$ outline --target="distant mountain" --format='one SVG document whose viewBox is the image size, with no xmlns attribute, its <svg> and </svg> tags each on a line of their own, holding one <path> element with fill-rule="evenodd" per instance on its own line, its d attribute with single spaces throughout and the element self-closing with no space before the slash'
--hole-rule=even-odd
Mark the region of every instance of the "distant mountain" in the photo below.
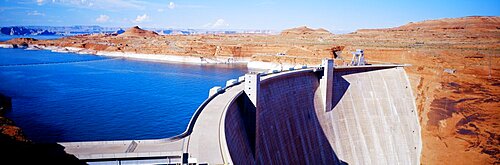
<svg viewBox="0 0 500 165">
<path fill-rule="evenodd" d="M 360 29 L 355 32 L 359 33 L 374 32 L 378 31 L 382 32 L 387 31 L 391 32 L 394 31 L 398 31 L 402 32 L 409 31 L 413 33 L 416 31 L 425 31 L 444 32 L 448 32 L 452 31 L 455 32 L 460 31 L 464 32 L 481 33 L 491 31 L 498 31 L 500 28 L 500 17 L 496 16 L 467 16 L 469 17 L 451 18 L 447 18 L 432 20 L 428 20 L 417 22 L 411 22 L 407 24 L 398 27 L 381 29 Z M 463 37 L 463 35 L 458 35 L 459 37 Z"/>
<path fill-rule="evenodd" d="M 1 34 L 8 35 L 53 35 L 57 34 L 55 32 L 51 32 L 47 30 L 41 29 L 34 29 L 23 27 L 2 27 L 0 30 Z"/>
<path fill-rule="evenodd" d="M 121 34 L 125 32 L 122 27 L 112 27 L 90 26 L 11 26 L 7 27 L 0 27 L 0 35 L 70 35 L 87 34 L 102 33 L 117 34 Z M 232 34 L 241 33 L 264 34 L 275 34 L 275 32 L 270 30 L 238 30 L 204 29 L 182 29 L 160 28 L 145 28 L 145 30 L 153 31 L 161 35 L 181 35 L 204 34 Z"/>
<path fill-rule="evenodd" d="M 112 33 L 117 31 L 121 28 L 111 27 L 89 26 L 63 26 L 59 27 L 49 26 L 13 26 L 9 27 L 4 27 L 0 28 L 0 33 L 4 35 L 71 35 L 82 34 L 103 33 Z"/>
<path fill-rule="evenodd" d="M 476 30 L 498 30 L 500 23 L 500 17 L 494 16 L 468 16 L 470 17 L 452 18 L 447 18 L 435 20 L 429 20 L 418 22 L 412 22 L 408 24 L 398 27 L 391 29 L 398 30 L 450 30 L 455 29 L 455 30 L 459 29 Z"/>
<path fill-rule="evenodd" d="M 284 30 L 279 34 L 282 35 L 331 35 L 331 33 L 327 30 L 321 28 L 317 29 L 312 29 L 305 26 L 300 26 L 302 27 L 293 28 Z"/>
<path fill-rule="evenodd" d="M 125 31 L 124 33 L 120 34 L 120 36 L 124 36 L 124 37 L 128 36 L 145 37 L 154 37 L 159 35 L 159 34 L 153 31 L 144 30 L 138 27 L 139 26 L 135 26 Z"/>
</svg>

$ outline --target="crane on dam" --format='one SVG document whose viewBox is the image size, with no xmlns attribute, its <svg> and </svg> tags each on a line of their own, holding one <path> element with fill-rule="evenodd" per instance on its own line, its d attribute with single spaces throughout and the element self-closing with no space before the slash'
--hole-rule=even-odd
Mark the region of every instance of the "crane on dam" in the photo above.
<svg viewBox="0 0 500 165">
<path fill-rule="evenodd" d="M 351 53 L 353 54 L 353 55 L 350 65 L 353 66 L 362 66 L 366 64 L 365 62 L 364 55 L 364 51 L 361 49 L 356 49 L 356 51 Z"/>
</svg>

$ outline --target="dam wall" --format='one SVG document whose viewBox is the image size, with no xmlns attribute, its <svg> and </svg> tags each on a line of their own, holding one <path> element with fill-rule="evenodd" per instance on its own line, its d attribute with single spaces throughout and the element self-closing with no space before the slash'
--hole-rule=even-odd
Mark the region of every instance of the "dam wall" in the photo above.
<svg viewBox="0 0 500 165">
<path fill-rule="evenodd" d="M 341 160 L 354 164 L 420 164 L 421 140 L 420 131 L 420 127 L 416 110 L 415 99 L 413 96 L 407 75 L 402 67 L 394 67 L 392 68 L 352 68 L 336 69 L 334 72 L 332 110 L 328 111 L 319 111 L 318 115 L 322 124 L 322 128 L 327 135 L 329 141 Z"/>
<path fill-rule="evenodd" d="M 249 103 L 250 100 L 244 95 L 240 95 L 235 103 L 233 103 L 228 107 L 225 120 L 225 124 L 224 128 L 226 137 L 226 141 L 228 149 L 231 154 L 233 163 L 236 164 L 253 164 L 250 162 L 255 162 L 255 107 Z"/>
<path fill-rule="evenodd" d="M 252 107 L 245 94 L 238 95 L 238 99 L 228 105 L 225 118 L 225 132 L 226 144 L 234 164 L 386 164 L 419 164 L 421 147 L 420 129 L 413 96 L 408 79 L 403 68 L 395 66 L 387 67 L 340 67 L 334 69 L 332 88 L 323 88 L 332 90 L 331 104 L 333 108 L 325 110 L 322 99 L 325 95 L 320 87 L 321 79 L 325 73 L 319 71 L 297 72 L 285 73 L 263 79 L 260 83 L 260 92 L 257 106 Z"/>
<path fill-rule="evenodd" d="M 327 137 L 323 132 L 315 111 L 317 109 L 322 109 L 322 105 L 319 101 L 319 95 L 318 90 L 319 84 L 317 73 L 310 71 L 285 74 L 274 77 L 270 77 L 261 81 L 259 100 L 258 107 L 252 111 L 250 103 L 245 103 L 246 95 L 240 95 L 237 101 L 228 107 L 226 118 L 226 137 L 227 145 L 231 154 L 233 163 L 239 164 L 323 164 L 340 163 L 328 141 Z M 254 122 L 247 122 L 253 118 L 247 118 L 252 112 L 255 116 Z"/>
<path fill-rule="evenodd" d="M 317 146 L 329 146 L 328 140 L 322 130 L 318 119 L 315 113 L 315 109 L 322 109 L 320 102 L 318 90 L 319 84 L 317 76 L 314 72 L 301 72 L 297 73 L 284 75 L 267 79 L 261 82 L 261 98 L 257 108 L 257 120 L 256 155 L 258 164 L 289 164 L 294 163 L 305 164 L 309 163 L 316 164 L 328 164 L 333 162 L 337 162 L 335 154 L 331 147 L 314 147 Z"/>
<path fill-rule="evenodd" d="M 422 149 L 420 131 L 414 98 L 407 75 L 401 65 L 382 65 L 335 67 L 329 65 L 320 67 L 296 69 L 278 72 L 272 71 L 267 74 L 251 73 L 244 76 L 245 80 L 232 81 L 209 97 L 196 111 L 185 132 L 180 135 L 166 139 L 117 141 L 59 143 L 66 147 L 65 151 L 89 162 L 137 160 L 145 161 L 160 160 L 165 163 L 222 164 L 420 164 L 420 153 Z"/>
</svg>

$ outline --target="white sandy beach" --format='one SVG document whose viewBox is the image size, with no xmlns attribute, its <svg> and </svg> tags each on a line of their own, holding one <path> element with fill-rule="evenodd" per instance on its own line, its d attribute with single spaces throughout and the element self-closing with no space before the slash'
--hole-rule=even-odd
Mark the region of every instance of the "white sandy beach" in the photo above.
<svg viewBox="0 0 500 165">
<path fill-rule="evenodd" d="M 306 65 L 282 64 L 278 63 L 255 61 L 249 61 L 252 59 L 249 57 L 245 58 L 223 57 L 213 57 L 209 58 L 205 57 L 193 56 L 168 55 L 164 54 L 147 54 L 128 52 L 97 51 L 88 49 L 73 47 L 41 46 L 43 45 L 31 45 L 25 50 L 49 50 L 53 52 L 64 53 L 91 54 L 100 56 L 117 57 L 160 62 L 176 62 L 181 63 L 204 64 L 229 64 L 234 63 L 247 64 L 248 69 L 261 70 L 290 70 L 291 67 L 296 69 L 304 67 Z M 0 44 L 0 48 L 13 48 L 13 45 L 7 44 Z"/>
<path fill-rule="evenodd" d="M 9 44 L 0 44 L 0 48 L 13 48 L 13 45 Z"/>
<path fill-rule="evenodd" d="M 170 55 L 160 54 L 146 54 L 127 52 L 117 52 L 103 51 L 99 51 L 95 54 L 97 55 L 113 57 L 119 57 L 137 59 L 156 61 L 163 62 L 161 61 L 168 62 L 190 63 L 203 64 L 219 64 L 242 63 L 246 63 L 248 62 L 248 58 L 243 58 L 223 57 L 209 58 L 205 57 L 189 56 Z"/>
<path fill-rule="evenodd" d="M 254 61 L 250 61 L 247 63 L 247 67 L 250 69 L 256 69 L 263 70 L 261 69 L 270 70 L 279 70 L 277 71 L 286 70 L 292 70 L 289 68 L 298 69 L 305 67 L 308 67 L 305 65 L 299 65 L 284 63 L 274 63 L 270 62 Z"/>
</svg>

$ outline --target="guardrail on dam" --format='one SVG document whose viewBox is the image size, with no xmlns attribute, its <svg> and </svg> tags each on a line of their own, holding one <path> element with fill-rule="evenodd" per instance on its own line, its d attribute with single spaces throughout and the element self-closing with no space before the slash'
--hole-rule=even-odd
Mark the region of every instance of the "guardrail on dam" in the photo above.
<svg viewBox="0 0 500 165">
<path fill-rule="evenodd" d="M 165 163 L 182 164 L 186 163 L 215 164 L 395 164 L 420 164 L 421 138 L 415 102 L 407 75 L 401 65 L 378 65 L 334 67 L 331 60 L 324 60 L 322 67 L 291 70 L 266 75 L 251 73 L 238 81 L 232 80 L 224 89 L 218 90 L 205 101 L 195 113 L 186 131 L 181 135 L 171 138 L 151 140 L 141 140 L 61 143 L 67 152 L 91 163 L 95 162 L 118 161 L 132 163 Z"/>
</svg>

